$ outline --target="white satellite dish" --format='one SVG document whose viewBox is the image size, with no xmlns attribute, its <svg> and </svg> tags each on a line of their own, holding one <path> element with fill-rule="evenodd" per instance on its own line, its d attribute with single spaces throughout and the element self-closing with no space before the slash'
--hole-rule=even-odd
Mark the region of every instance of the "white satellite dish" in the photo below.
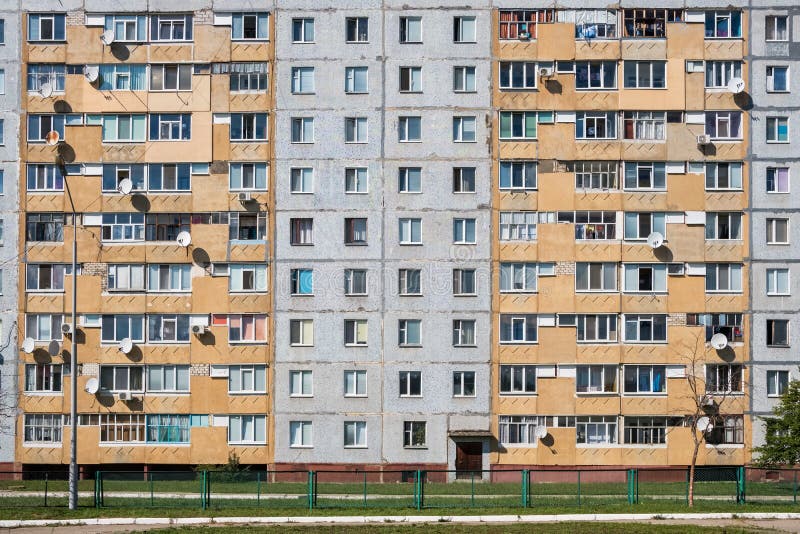
<svg viewBox="0 0 800 534">
<path fill-rule="evenodd" d="M 647 239 L 647 243 L 652 249 L 656 249 L 662 246 L 664 242 L 664 236 L 659 232 L 653 232 L 648 235 Z"/>
<path fill-rule="evenodd" d="M 47 145 L 53 146 L 57 144 L 60 140 L 60 135 L 58 131 L 52 130 L 46 134 L 45 139 Z"/>
<path fill-rule="evenodd" d="M 133 188 L 133 184 L 131 180 L 127 178 L 120 180 L 117 188 L 119 192 L 125 195 L 130 194 Z"/>
<path fill-rule="evenodd" d="M 179 245 L 183 247 L 188 247 L 191 243 L 191 237 L 190 233 L 185 231 L 181 231 L 177 236 L 176 240 Z"/>
<path fill-rule="evenodd" d="M 86 383 L 84 387 L 85 391 L 90 394 L 95 395 L 99 390 L 99 382 L 97 378 L 90 378 Z"/>
<path fill-rule="evenodd" d="M 53 93 L 53 88 L 52 84 L 48 82 L 45 82 L 40 85 L 39 89 L 39 93 L 43 98 L 47 98 L 51 96 Z"/>
<path fill-rule="evenodd" d="M 86 79 L 89 83 L 93 83 L 98 80 L 99 76 L 99 67 L 92 65 L 86 65 L 84 69 L 84 75 Z"/>
<path fill-rule="evenodd" d="M 21 346 L 23 351 L 24 352 L 28 354 L 32 353 L 34 351 L 35 347 L 35 341 L 34 339 L 30 337 L 26 337 L 23 341 Z"/>
<path fill-rule="evenodd" d="M 702 416 L 696 420 L 696 427 L 698 431 L 705 432 L 713 429 L 713 425 L 711 423 L 710 418 L 706 416 Z"/>
<path fill-rule="evenodd" d="M 743 92 L 745 88 L 745 82 L 742 78 L 738 77 L 733 77 L 729 82 L 727 88 L 729 92 L 736 94 Z"/>
<path fill-rule="evenodd" d="M 55 356 L 59 353 L 61 348 L 59 342 L 55 340 L 52 340 L 48 345 L 48 352 L 51 356 Z"/>
<path fill-rule="evenodd" d="M 100 40 L 106 45 L 111 45 L 114 41 L 114 30 L 110 29 L 105 31 L 100 35 Z"/>
<path fill-rule="evenodd" d="M 712 336 L 710 340 L 710 343 L 713 348 L 717 350 L 721 350 L 728 346 L 728 340 L 725 334 L 721 333 L 717 333 Z"/>
<path fill-rule="evenodd" d="M 133 347 L 133 341 L 129 338 L 123 338 L 119 343 L 119 351 L 125 354 L 129 354 Z"/>
<path fill-rule="evenodd" d="M 537 439 L 543 439 L 548 435 L 548 431 L 546 427 L 544 426 L 537 426 L 535 429 L 534 434 Z"/>
</svg>

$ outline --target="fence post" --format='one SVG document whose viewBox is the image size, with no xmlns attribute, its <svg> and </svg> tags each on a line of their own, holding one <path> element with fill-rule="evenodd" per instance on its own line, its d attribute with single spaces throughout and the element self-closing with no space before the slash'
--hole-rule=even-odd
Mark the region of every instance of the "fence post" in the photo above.
<svg viewBox="0 0 800 534">
<path fill-rule="evenodd" d="M 796 505 L 797 501 L 797 473 L 797 469 L 792 472 L 794 473 L 793 480 L 793 501 Z"/>
<path fill-rule="evenodd" d="M 260 472 L 257 472 L 257 504 L 260 505 L 260 495 L 261 481 Z"/>
<path fill-rule="evenodd" d="M 102 484 L 102 471 L 98 470 L 95 474 L 95 507 L 97 508 L 101 507 L 102 503 L 102 491 L 103 493 Z"/>
<path fill-rule="evenodd" d="M 737 503 L 744 504 L 746 499 L 746 467 L 742 466 L 737 468 Z"/>
<path fill-rule="evenodd" d="M 475 507 L 475 481 L 474 479 L 475 471 L 471 472 L 471 507 Z"/>
<path fill-rule="evenodd" d="M 521 476 L 521 490 L 522 506 L 525 508 L 529 507 L 529 471 L 523 468 Z"/>
<path fill-rule="evenodd" d="M 364 507 L 367 508 L 368 506 L 368 501 L 367 476 L 367 472 L 366 470 L 362 473 L 364 473 L 363 480 L 363 493 Z"/>
<path fill-rule="evenodd" d="M 151 507 L 154 506 L 154 495 L 153 478 L 153 474 L 154 473 L 150 472 L 148 474 L 149 480 L 151 503 Z"/>
<path fill-rule="evenodd" d="M 314 500 L 314 490 L 315 492 L 314 483 L 314 471 L 310 470 L 307 475 L 308 479 L 307 486 L 308 500 L 309 510 L 313 510 Z"/>
<path fill-rule="evenodd" d="M 95 509 L 99 507 L 98 489 L 99 475 L 100 471 L 96 471 L 95 473 L 94 486 L 94 501 Z"/>
<path fill-rule="evenodd" d="M 578 506 L 581 506 L 581 472 L 579 469 L 577 472 L 577 502 Z"/>
<path fill-rule="evenodd" d="M 627 490 L 628 504 L 633 504 L 633 480 L 632 469 L 628 469 L 626 477 L 627 483 Z"/>
<path fill-rule="evenodd" d="M 691 467 L 687 465 L 686 474 L 685 495 L 685 501 L 688 506 L 689 498 L 689 493 L 690 477 Z"/>
<path fill-rule="evenodd" d="M 424 506 L 424 481 L 422 477 L 424 476 L 424 471 L 417 469 L 415 479 L 415 503 L 417 510 L 421 510 Z"/>
<path fill-rule="evenodd" d="M 201 474 L 200 481 L 201 483 L 200 488 L 201 506 L 202 510 L 207 510 L 206 495 L 206 484 L 207 472 L 208 471 L 204 470 L 200 472 Z"/>
</svg>

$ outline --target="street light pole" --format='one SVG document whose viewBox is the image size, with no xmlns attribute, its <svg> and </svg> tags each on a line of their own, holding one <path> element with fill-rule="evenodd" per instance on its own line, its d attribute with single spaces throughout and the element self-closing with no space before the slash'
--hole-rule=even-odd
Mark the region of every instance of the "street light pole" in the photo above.
<svg viewBox="0 0 800 534">
<path fill-rule="evenodd" d="M 76 510 L 78 506 L 78 474 L 77 451 L 77 431 L 78 427 L 77 414 L 77 389 L 78 385 L 77 374 L 77 312 L 77 226 L 75 208 L 68 182 L 65 176 L 65 183 L 71 206 L 72 218 L 72 267 L 71 323 L 72 327 L 70 357 L 70 425 L 71 429 L 70 444 L 69 489 L 69 510 Z"/>
</svg>

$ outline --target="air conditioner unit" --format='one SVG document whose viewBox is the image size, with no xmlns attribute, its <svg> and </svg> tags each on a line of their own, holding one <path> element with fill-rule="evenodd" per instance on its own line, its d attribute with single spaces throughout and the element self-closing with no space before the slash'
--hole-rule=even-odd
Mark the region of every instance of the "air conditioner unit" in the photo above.
<svg viewBox="0 0 800 534">
<path fill-rule="evenodd" d="M 698 135 L 697 138 L 697 144 L 700 145 L 706 145 L 711 144 L 711 136 L 709 135 L 703 134 L 705 135 Z"/>
<path fill-rule="evenodd" d="M 129 391 L 123 391 L 118 393 L 118 399 L 121 401 L 130 401 L 134 398 L 133 397 L 132 393 Z"/>
<path fill-rule="evenodd" d="M 73 325 L 70 323 L 62 323 L 61 328 L 61 333 L 65 335 L 69 335 L 73 333 Z"/>
<path fill-rule="evenodd" d="M 713 408 L 716 404 L 716 402 L 713 398 L 709 397 L 703 400 L 703 407 L 709 408 Z"/>
<path fill-rule="evenodd" d="M 251 193 L 249 192 L 239 192 L 238 194 L 238 198 L 239 202 L 247 202 L 251 201 Z"/>
<path fill-rule="evenodd" d="M 195 324 L 190 327 L 192 328 L 191 329 L 192 333 L 199 336 L 207 332 L 207 327 L 203 325 L 199 324 Z"/>
<path fill-rule="evenodd" d="M 540 77 L 544 78 L 548 78 L 553 76 L 554 70 L 553 72 L 553 68 L 549 67 L 543 67 L 539 69 L 539 73 Z"/>
</svg>

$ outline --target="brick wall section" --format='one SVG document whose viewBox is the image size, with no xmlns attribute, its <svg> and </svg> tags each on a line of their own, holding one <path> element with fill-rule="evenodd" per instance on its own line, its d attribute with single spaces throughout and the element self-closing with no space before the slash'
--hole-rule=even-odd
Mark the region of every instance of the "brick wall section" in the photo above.
<svg viewBox="0 0 800 534">
<path fill-rule="evenodd" d="M 101 287 L 102 291 L 107 291 L 107 264 L 103 263 L 84 263 L 81 268 L 81 272 L 83 275 L 98 276 L 102 277 L 101 283 Z"/>
<path fill-rule="evenodd" d="M 85 25 L 85 10 L 76 10 L 68 12 L 66 16 L 66 26 L 81 26 Z"/>
<path fill-rule="evenodd" d="M 209 364 L 190 364 L 190 376 L 210 376 L 210 368 Z"/>
<path fill-rule="evenodd" d="M 196 11 L 194 14 L 194 24 L 199 25 L 213 25 L 213 11 L 209 9 L 204 10 Z"/>
<path fill-rule="evenodd" d="M 79 375 L 82 376 L 90 376 L 97 377 L 99 374 L 99 363 L 82 363 Z"/>
<path fill-rule="evenodd" d="M 561 262 L 556 262 L 555 272 L 557 276 L 566 275 L 575 275 L 575 262 L 559 261 Z"/>
<path fill-rule="evenodd" d="M 672 313 L 668 315 L 667 322 L 668 326 L 686 326 L 686 313 Z"/>
</svg>

